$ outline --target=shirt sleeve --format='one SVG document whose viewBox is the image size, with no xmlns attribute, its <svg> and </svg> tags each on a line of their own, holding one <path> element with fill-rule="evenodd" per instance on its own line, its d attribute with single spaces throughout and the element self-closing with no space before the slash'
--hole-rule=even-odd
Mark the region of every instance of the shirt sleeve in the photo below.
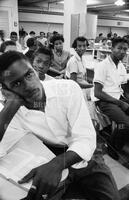
<svg viewBox="0 0 129 200">
<path fill-rule="evenodd" d="M 106 67 L 102 62 L 96 66 L 95 70 L 94 79 L 94 84 L 96 82 L 101 84 L 104 85 L 106 78 Z"/>
<path fill-rule="evenodd" d="M 92 123 L 86 103 L 84 99 L 82 91 L 78 85 L 78 84 L 74 82 L 72 88 L 71 99 L 70 97 L 69 103 L 67 116 L 71 129 L 71 135 L 68 146 L 69 146 L 68 150 L 66 151 L 73 151 L 77 153 L 84 161 L 88 162 L 91 158 L 93 154 L 96 147 L 96 133 Z"/>
<path fill-rule="evenodd" d="M 122 78 L 121 84 L 126 84 L 128 79 L 128 76 L 125 68 L 123 64 L 121 65 L 123 65 L 122 68 L 121 76 Z"/>
<path fill-rule="evenodd" d="M 71 59 L 68 61 L 67 68 L 70 74 L 73 73 L 78 73 L 78 64 L 77 63 L 73 58 L 72 56 Z"/>
<path fill-rule="evenodd" d="M 5 152 L 6 152 L 15 144 L 26 134 L 28 133 L 28 130 L 25 130 L 25 128 L 23 128 L 20 117 L 17 113 L 15 115 L 8 126 L 4 135 L 0 143 L 0 152 L 1 150 Z"/>
</svg>

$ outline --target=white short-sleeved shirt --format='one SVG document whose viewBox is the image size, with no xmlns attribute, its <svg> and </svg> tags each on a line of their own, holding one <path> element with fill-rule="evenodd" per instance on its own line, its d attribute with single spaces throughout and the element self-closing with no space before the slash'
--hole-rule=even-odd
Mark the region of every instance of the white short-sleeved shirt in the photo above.
<svg viewBox="0 0 129 200">
<path fill-rule="evenodd" d="M 95 82 L 99 83 L 103 85 L 103 89 L 102 89 L 104 92 L 117 99 L 121 98 L 120 97 L 123 93 L 123 91 L 121 87 L 121 84 L 125 84 L 127 81 L 127 73 L 125 68 L 122 62 L 119 62 L 117 68 L 114 62 L 112 60 L 110 56 L 109 55 L 106 59 L 99 63 L 95 69 L 94 82 L 95 84 Z"/>
<path fill-rule="evenodd" d="M 84 160 L 75 165 L 79 168 L 87 166 L 87 162 L 90 160 L 95 149 L 96 143 L 96 134 L 90 117 L 89 112 L 87 107 L 81 90 L 78 84 L 71 80 L 51 80 L 42 82 L 45 91 L 46 97 L 46 101 L 45 112 L 38 111 L 34 110 L 29 110 L 22 105 L 13 118 L 7 129 L 3 138 L 0 144 L 4 149 L 8 149 L 12 145 L 18 141 L 22 137 L 29 132 L 32 132 L 43 140 L 49 143 L 57 145 L 68 145 L 68 151 L 70 150 L 75 152 Z"/>
<path fill-rule="evenodd" d="M 75 55 L 72 56 L 69 60 L 67 64 L 66 71 L 66 77 L 69 78 L 71 77 L 69 76 L 73 73 L 76 73 L 77 75 L 77 82 L 80 83 L 86 82 L 86 67 L 84 65 L 83 61 L 83 57 L 81 58 L 76 52 Z"/>
</svg>

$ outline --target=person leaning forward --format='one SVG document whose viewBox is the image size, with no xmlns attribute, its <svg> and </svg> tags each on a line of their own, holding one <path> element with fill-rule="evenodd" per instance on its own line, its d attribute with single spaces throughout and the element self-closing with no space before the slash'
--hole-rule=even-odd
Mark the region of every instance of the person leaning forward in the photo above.
<svg viewBox="0 0 129 200">
<path fill-rule="evenodd" d="M 24 183 L 32 179 L 32 186 L 28 193 L 26 199 L 34 199 L 38 200 L 42 198 L 42 195 L 47 195 L 49 200 L 55 193 L 60 181 L 62 172 L 65 168 L 69 168 L 69 174 L 66 183 L 70 182 L 67 188 L 69 188 L 73 181 L 80 187 L 82 195 L 86 198 L 94 200 L 119 200 L 119 194 L 115 182 L 109 169 L 104 163 L 98 163 L 95 159 L 91 159 L 96 147 L 96 134 L 81 90 L 78 84 L 71 80 L 53 80 L 41 82 L 31 65 L 23 54 L 11 51 L 13 52 L 7 52 L 0 56 L 0 79 L 6 100 L 3 108 L 0 113 L 0 134 L 1 144 L 6 143 L 7 139 L 11 139 L 11 133 L 13 134 L 13 138 L 18 140 L 25 134 L 30 131 L 41 138 L 45 141 L 53 146 L 59 146 L 66 147 L 66 152 L 58 155 L 49 162 L 48 163 L 35 168 L 19 181 L 19 183 Z M 67 191 L 64 186 L 62 196 L 64 196 Z"/>
</svg>

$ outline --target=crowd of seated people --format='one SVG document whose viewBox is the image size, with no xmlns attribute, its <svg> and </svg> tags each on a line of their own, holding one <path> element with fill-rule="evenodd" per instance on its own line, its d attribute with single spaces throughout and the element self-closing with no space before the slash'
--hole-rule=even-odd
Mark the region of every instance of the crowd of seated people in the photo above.
<svg viewBox="0 0 129 200">
<path fill-rule="evenodd" d="M 13 51 L 9 51 L 0 55 L 0 82 L 2 85 L 2 91 L 5 99 L 3 108 L 0 113 L 0 133 L 1 145 L 7 144 L 7 143 L 12 141 L 11 135 L 13 132 L 13 139 L 17 141 L 25 134 L 32 132 L 41 138 L 48 147 L 52 147 L 53 151 L 56 150 L 56 157 L 47 163 L 35 168 L 22 179 L 18 182 L 21 184 L 27 182 L 31 179 L 33 179 L 31 187 L 26 198 L 24 199 L 41 199 L 43 195 L 47 195 L 49 199 L 60 199 L 60 197 L 67 199 L 67 192 L 74 183 L 83 196 L 83 198 L 96 200 L 96 198 L 99 200 L 107 199 L 112 200 L 120 199 L 117 187 L 113 177 L 108 167 L 105 165 L 101 155 L 96 154 L 95 147 L 96 149 L 96 134 L 80 87 L 75 81 L 59 79 L 59 80 L 40 81 L 38 75 L 33 68 L 25 55 L 19 52 Z M 64 187 L 58 189 L 58 187 L 62 171 L 62 170 L 69 167 L 69 174 L 65 181 Z M 47 56 L 46 52 L 42 53 L 42 66 L 44 66 L 51 61 L 51 50 Z"/>
<path fill-rule="evenodd" d="M 56 143 L 60 145 L 65 144 L 66 148 L 71 148 L 70 151 L 77 152 L 79 157 L 73 154 L 68 155 L 68 161 L 65 167 L 69 167 L 76 163 L 80 163 L 81 159 L 85 159 L 77 149 L 84 145 L 82 141 L 76 148 L 76 139 L 85 139 L 81 133 L 82 128 L 86 135 L 87 130 L 90 119 L 95 119 L 99 124 L 99 121 L 96 114 L 92 115 L 96 108 L 93 106 L 92 113 L 88 104 L 89 99 L 91 102 L 90 93 L 90 88 L 94 88 L 94 95 L 97 99 L 94 105 L 98 106 L 102 112 L 108 116 L 112 120 L 119 124 L 119 123 L 124 124 L 128 131 L 129 122 L 128 121 L 129 107 L 128 100 L 123 97 L 124 84 L 129 80 L 124 66 L 121 62 L 125 55 L 128 49 L 128 41 L 123 38 L 115 38 L 112 41 L 111 55 L 98 64 L 95 69 L 94 81 L 93 84 L 87 82 L 87 72 L 86 67 L 83 61 L 83 58 L 88 47 L 88 40 L 84 37 L 77 37 L 73 42 L 72 47 L 76 53 L 73 55 L 63 49 L 64 37 L 56 32 L 49 38 L 49 42 L 41 42 L 41 40 L 46 41 L 44 33 L 40 31 L 40 37 L 34 37 L 34 34 L 32 30 L 33 37 L 29 35 L 26 41 L 28 49 L 23 53 L 18 53 L 17 42 L 16 44 L 17 39 L 4 41 L 1 45 L 1 54 L 0 73 L 0 80 L 3 99 L 4 109 L 0 112 L 1 122 L 0 124 L 1 140 L 4 140 L 4 134 L 6 134 L 6 130 L 4 128 L 4 122 L 9 128 L 12 119 L 20 111 L 22 104 L 29 110 L 38 110 L 44 113 L 46 112 L 46 107 L 50 109 L 47 116 L 49 119 L 49 114 L 53 116 L 52 121 L 53 127 L 49 127 L 49 124 L 45 125 L 45 130 L 48 130 L 48 136 L 42 136 L 43 139 L 47 140 L 54 145 Z M 97 192 L 90 188 L 95 186 L 93 182 L 97 180 L 94 177 L 91 184 L 83 180 L 81 184 L 82 188 L 89 185 L 89 199 L 97 194 L 99 200 L 108 199 L 119 199 L 117 189 L 110 171 L 107 171 L 101 166 L 102 176 L 102 178 L 98 173 L 98 180 L 105 179 L 105 186 L 98 183 Z M 44 183 L 42 182 L 43 176 L 39 177 L 39 174 L 45 170 L 46 170 L 42 165 L 41 169 L 36 168 L 35 179 L 41 181 L 41 187 L 37 184 L 38 189 L 51 195 L 48 188 L 44 191 L 43 186 L 49 182 L 48 178 Z M 33 124 L 31 128 L 29 124 L 25 124 L 24 117 L 21 115 L 22 122 L 19 127 L 29 126 L 27 128 L 31 131 L 33 126 L 33 130 L 39 137 L 41 130 L 38 130 L 38 124 Z M 59 176 L 59 171 L 63 169 L 61 166 L 56 165 L 59 158 L 56 159 L 50 164 L 50 168 L 48 164 L 48 174 L 54 165 L 60 168 L 56 175 Z M 47 74 L 51 68 L 60 73 L 58 77 L 53 77 Z M 31 91 L 34 86 L 34 81 L 37 86 L 40 94 L 34 94 L 30 95 Z M 32 89 L 30 84 L 29 89 L 24 91 L 25 87 L 21 88 L 23 83 L 29 84 L 30 79 L 32 82 Z M 17 75 L 11 78 L 9 73 L 5 77 L 3 71 L 9 71 Z M 57 126 L 59 129 L 56 134 L 51 137 L 50 129 L 56 130 Z M 34 100 L 38 101 L 37 105 L 42 105 L 44 106 L 34 108 L 33 104 Z M 11 102 L 14 101 L 14 110 L 10 110 L 10 99 L 11 97 Z M 92 161 L 92 156 L 95 149 L 94 149 L 87 159 Z M 18 81 L 20 75 L 24 77 L 24 81 Z M 30 70 L 29 74 L 25 74 L 24 68 Z M 101 191 L 105 191 L 105 187 L 110 189 L 105 194 Z M 66 127 L 70 129 L 69 136 L 67 135 Z M 75 94 L 72 94 L 74 87 L 77 87 Z M 76 178 L 78 172 L 75 169 L 74 175 Z M 40 198 L 41 194 L 37 191 L 36 195 Z M 90 115 L 84 110 L 88 108 L 89 109 Z M 49 97 L 51 101 L 51 105 L 48 106 Z M 119 143 L 114 147 L 118 150 Z M 106 176 L 109 178 L 111 184 L 107 181 Z M 40 100 L 43 100 L 43 104 L 39 104 Z M 82 192 L 86 198 L 87 196 L 83 190 Z M 59 116 L 55 113 L 57 108 Z M 123 140 L 125 135 L 120 135 Z M 87 166 L 92 169 L 92 164 Z M 11 113 L 7 118 L 7 112 Z M 73 141 L 73 148 L 70 147 Z M 57 80 L 54 78 L 59 78 L 62 80 Z M 71 142 L 69 143 L 69 138 L 70 136 Z M 93 143 L 89 146 L 92 148 Z M 75 178 L 76 180 L 78 185 L 78 179 Z M 18 70 L 15 68 L 17 64 Z M 65 155 L 67 159 L 67 153 L 63 155 Z M 79 173 L 77 177 L 81 177 Z M 26 178 L 23 182 L 27 182 Z M 57 180 L 55 184 L 59 184 Z M 78 114 L 81 117 L 78 119 Z M 64 79 L 71 79 L 72 81 Z M 56 92 L 59 90 L 58 95 Z M 8 58 L 8 62 L 5 60 Z M 40 80 L 42 84 L 40 86 Z M 95 140 L 92 137 L 91 140 Z M 82 173 L 84 179 L 84 173 Z M 87 129 L 85 126 L 86 122 Z M 93 130 L 91 132 L 92 135 Z"/>
</svg>

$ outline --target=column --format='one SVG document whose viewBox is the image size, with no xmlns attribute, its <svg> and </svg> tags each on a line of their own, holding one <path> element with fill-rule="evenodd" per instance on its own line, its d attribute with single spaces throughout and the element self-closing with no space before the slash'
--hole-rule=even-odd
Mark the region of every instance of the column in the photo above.
<svg viewBox="0 0 129 200">
<path fill-rule="evenodd" d="M 5 12 L 5 15 L 7 12 L 8 23 L 5 25 L 8 27 L 4 27 L 7 29 L 4 31 L 8 32 L 6 34 L 6 37 L 9 37 L 10 32 L 13 31 L 17 32 L 17 34 L 19 30 L 18 23 L 19 25 L 18 20 L 18 0 L 1 0 L 0 3 L 0 12 L 3 11 L 1 12 Z"/>
<path fill-rule="evenodd" d="M 94 14 L 91 14 L 87 13 L 86 18 L 86 38 L 89 39 L 95 39 L 96 38 L 97 26 L 97 22 L 98 16 Z"/>
<path fill-rule="evenodd" d="M 65 41 L 64 45 L 64 49 L 69 50 L 71 45 L 71 44 L 75 38 L 76 37 L 80 35 L 81 36 L 85 35 L 86 33 L 86 18 L 87 6 L 86 1 L 88 0 L 64 0 L 64 37 Z"/>
</svg>

